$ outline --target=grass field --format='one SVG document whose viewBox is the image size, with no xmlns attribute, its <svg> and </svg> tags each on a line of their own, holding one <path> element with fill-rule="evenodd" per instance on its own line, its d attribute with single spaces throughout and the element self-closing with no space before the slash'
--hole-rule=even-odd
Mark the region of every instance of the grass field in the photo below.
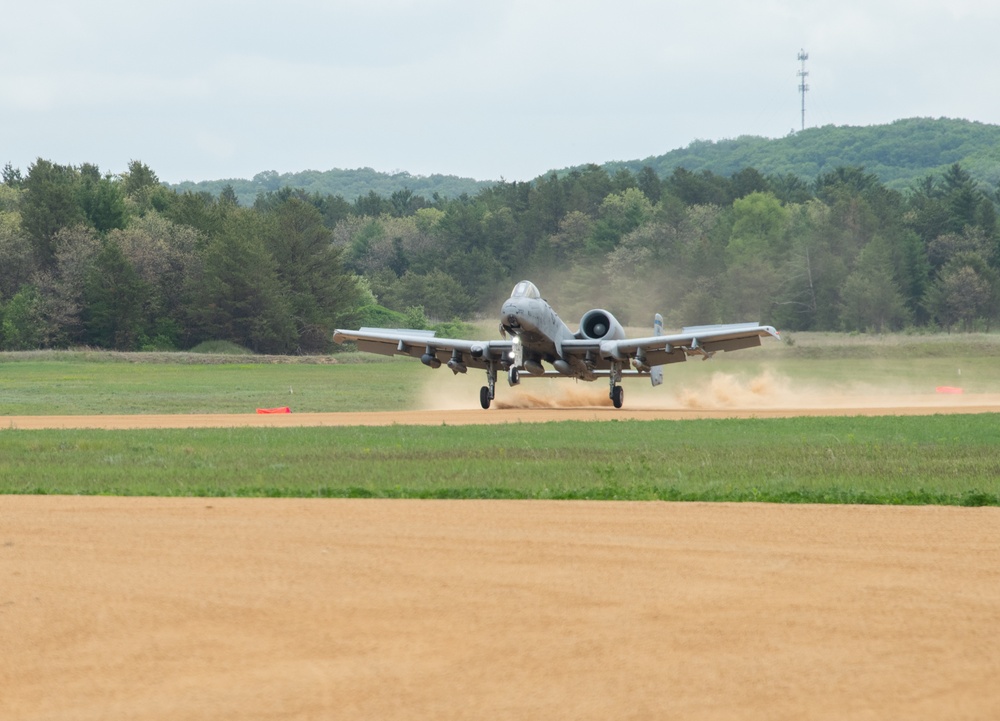
<svg viewBox="0 0 1000 721">
<path fill-rule="evenodd" d="M 0 430 L 0 493 L 163 495 L 581 498 L 867 503 L 1000 504 L 1000 458 L 995 414 L 959 416 L 682 421 L 520 424 L 500 427 L 433 427 L 72 431 Z M 298 412 L 411 409 L 419 405 L 422 390 L 429 382 L 447 394 L 452 374 L 407 360 L 360 362 L 355 355 L 318 359 L 195 359 L 182 354 L 132 355 L 82 353 L 0 354 L 0 415 L 61 415 L 155 413 L 253 413 L 255 408 L 290 405 Z M 668 368 L 668 384 L 702 383 L 715 370 L 750 375 L 769 369 L 801 387 L 869 386 L 932 389 L 936 385 L 961 383 L 969 392 L 1000 392 L 1000 336 L 868 337 L 802 336 L 792 344 L 777 344 L 718 358 L 710 365 L 689 362 Z"/>
<path fill-rule="evenodd" d="M 622 499 L 1000 505 L 1000 457 L 996 452 L 996 417 L 992 414 L 920 417 L 820 418 L 581 423 L 577 422 L 446 427 L 403 426 L 330 428 L 91 431 L 0 431 L 0 493 L 231 496 Z"/>
<path fill-rule="evenodd" d="M 335 363 L 333 358 L 284 359 L 288 362 L 253 362 L 243 358 L 198 358 L 177 354 L 54 353 L 36 354 L 0 354 L 0 415 L 182 414 L 187 413 L 254 413 L 256 408 L 290 406 L 300 412 L 350 412 L 364 410 L 388 410 L 413 406 L 420 370 L 427 370 L 422 364 L 392 359 Z"/>
<path fill-rule="evenodd" d="M 258 407 L 290 406 L 297 412 L 336 412 L 409 410 L 419 407 L 429 387 L 437 394 L 468 396 L 466 407 L 478 407 L 478 387 L 486 379 L 481 371 L 470 371 L 467 378 L 455 379 L 445 367 L 433 371 L 410 359 L 349 354 L 317 358 L 256 358 L 178 354 L 122 354 L 93 352 L 0 353 L 0 415 L 59 415 L 205 413 L 252 413 Z M 708 363 L 693 361 L 667 366 L 665 387 L 654 391 L 660 397 L 679 387 L 701 387 L 716 371 L 749 377 L 772 371 L 798 390 L 858 388 L 932 392 L 937 385 L 961 385 L 969 393 L 1000 392 L 1000 335 L 886 336 L 882 337 L 823 334 L 799 334 L 791 338 L 794 344 L 767 342 L 763 347 L 719 356 Z M 627 397 L 633 387 L 645 392 L 646 381 L 628 382 Z M 507 385 L 501 382 L 498 397 L 502 399 Z"/>
</svg>

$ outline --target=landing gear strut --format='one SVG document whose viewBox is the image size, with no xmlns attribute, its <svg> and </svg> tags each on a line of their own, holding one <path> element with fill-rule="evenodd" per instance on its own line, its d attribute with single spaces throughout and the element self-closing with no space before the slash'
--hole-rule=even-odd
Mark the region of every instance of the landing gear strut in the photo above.
<svg viewBox="0 0 1000 721">
<path fill-rule="evenodd" d="M 495 396 L 496 370 L 494 363 L 490 363 L 487 370 L 487 375 L 488 385 L 481 387 L 480 396 L 480 402 L 483 409 L 489 409 L 491 402 Z"/>
<path fill-rule="evenodd" d="M 616 409 L 622 407 L 624 394 L 623 387 L 617 384 L 621 381 L 621 363 L 613 363 L 611 367 L 610 378 L 610 391 L 609 396 L 613 404 Z"/>
</svg>

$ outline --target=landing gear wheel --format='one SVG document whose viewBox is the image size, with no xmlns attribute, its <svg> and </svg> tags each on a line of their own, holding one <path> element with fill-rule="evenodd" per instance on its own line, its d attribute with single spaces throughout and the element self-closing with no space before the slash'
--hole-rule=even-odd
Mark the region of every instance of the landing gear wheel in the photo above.
<svg viewBox="0 0 1000 721">
<path fill-rule="evenodd" d="M 489 409 L 491 402 L 491 396 L 489 387 L 483 385 L 480 392 L 480 401 L 482 409 Z"/>
<path fill-rule="evenodd" d="M 516 386 L 519 382 L 519 372 L 516 366 L 512 366 L 509 370 L 508 375 L 508 381 L 510 386 Z"/>
<path fill-rule="evenodd" d="M 617 386 L 617 385 L 612 388 L 610 397 L 615 408 L 621 408 L 623 404 L 623 397 L 624 395 L 622 386 Z"/>
</svg>

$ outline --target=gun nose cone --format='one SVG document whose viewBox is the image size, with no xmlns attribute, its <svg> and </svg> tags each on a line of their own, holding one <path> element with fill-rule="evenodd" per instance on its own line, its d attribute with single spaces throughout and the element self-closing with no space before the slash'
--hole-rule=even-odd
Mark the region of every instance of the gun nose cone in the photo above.
<svg viewBox="0 0 1000 721">
<path fill-rule="evenodd" d="M 519 317 L 520 313 L 517 304 L 510 301 L 506 301 L 501 308 L 500 318 L 501 324 L 511 327 L 519 327 Z"/>
</svg>

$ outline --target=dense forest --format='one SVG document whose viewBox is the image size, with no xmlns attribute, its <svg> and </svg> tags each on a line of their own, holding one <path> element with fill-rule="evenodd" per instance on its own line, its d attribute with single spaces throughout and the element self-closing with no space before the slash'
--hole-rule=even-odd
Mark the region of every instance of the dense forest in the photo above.
<svg viewBox="0 0 1000 721">
<path fill-rule="evenodd" d="M 648 325 L 657 310 L 670 326 L 759 319 L 785 330 L 889 331 L 912 327 L 949 330 L 989 330 L 1000 315 L 1000 256 L 996 188 L 977 181 L 961 163 L 925 175 L 903 190 L 894 189 L 863 167 L 841 165 L 806 181 L 791 173 L 775 176 L 747 166 L 727 175 L 678 167 L 662 176 L 649 166 L 612 172 L 595 165 L 543 176 L 531 182 L 497 182 L 471 195 L 428 198 L 404 188 L 385 196 L 372 190 L 353 199 L 285 187 L 261 193 L 247 206 L 227 186 L 219 195 L 170 189 L 140 160 L 116 176 L 91 165 L 62 166 L 40 158 L 25 171 L 5 166 L 0 198 L 0 348 L 9 349 L 86 345 L 123 350 L 189 348 L 205 340 L 228 340 L 262 353 L 316 353 L 330 351 L 333 327 L 358 324 L 418 327 L 429 322 L 490 316 L 517 279 L 532 278 L 571 324 L 589 307 L 606 307 L 627 324 Z"/>
</svg>

